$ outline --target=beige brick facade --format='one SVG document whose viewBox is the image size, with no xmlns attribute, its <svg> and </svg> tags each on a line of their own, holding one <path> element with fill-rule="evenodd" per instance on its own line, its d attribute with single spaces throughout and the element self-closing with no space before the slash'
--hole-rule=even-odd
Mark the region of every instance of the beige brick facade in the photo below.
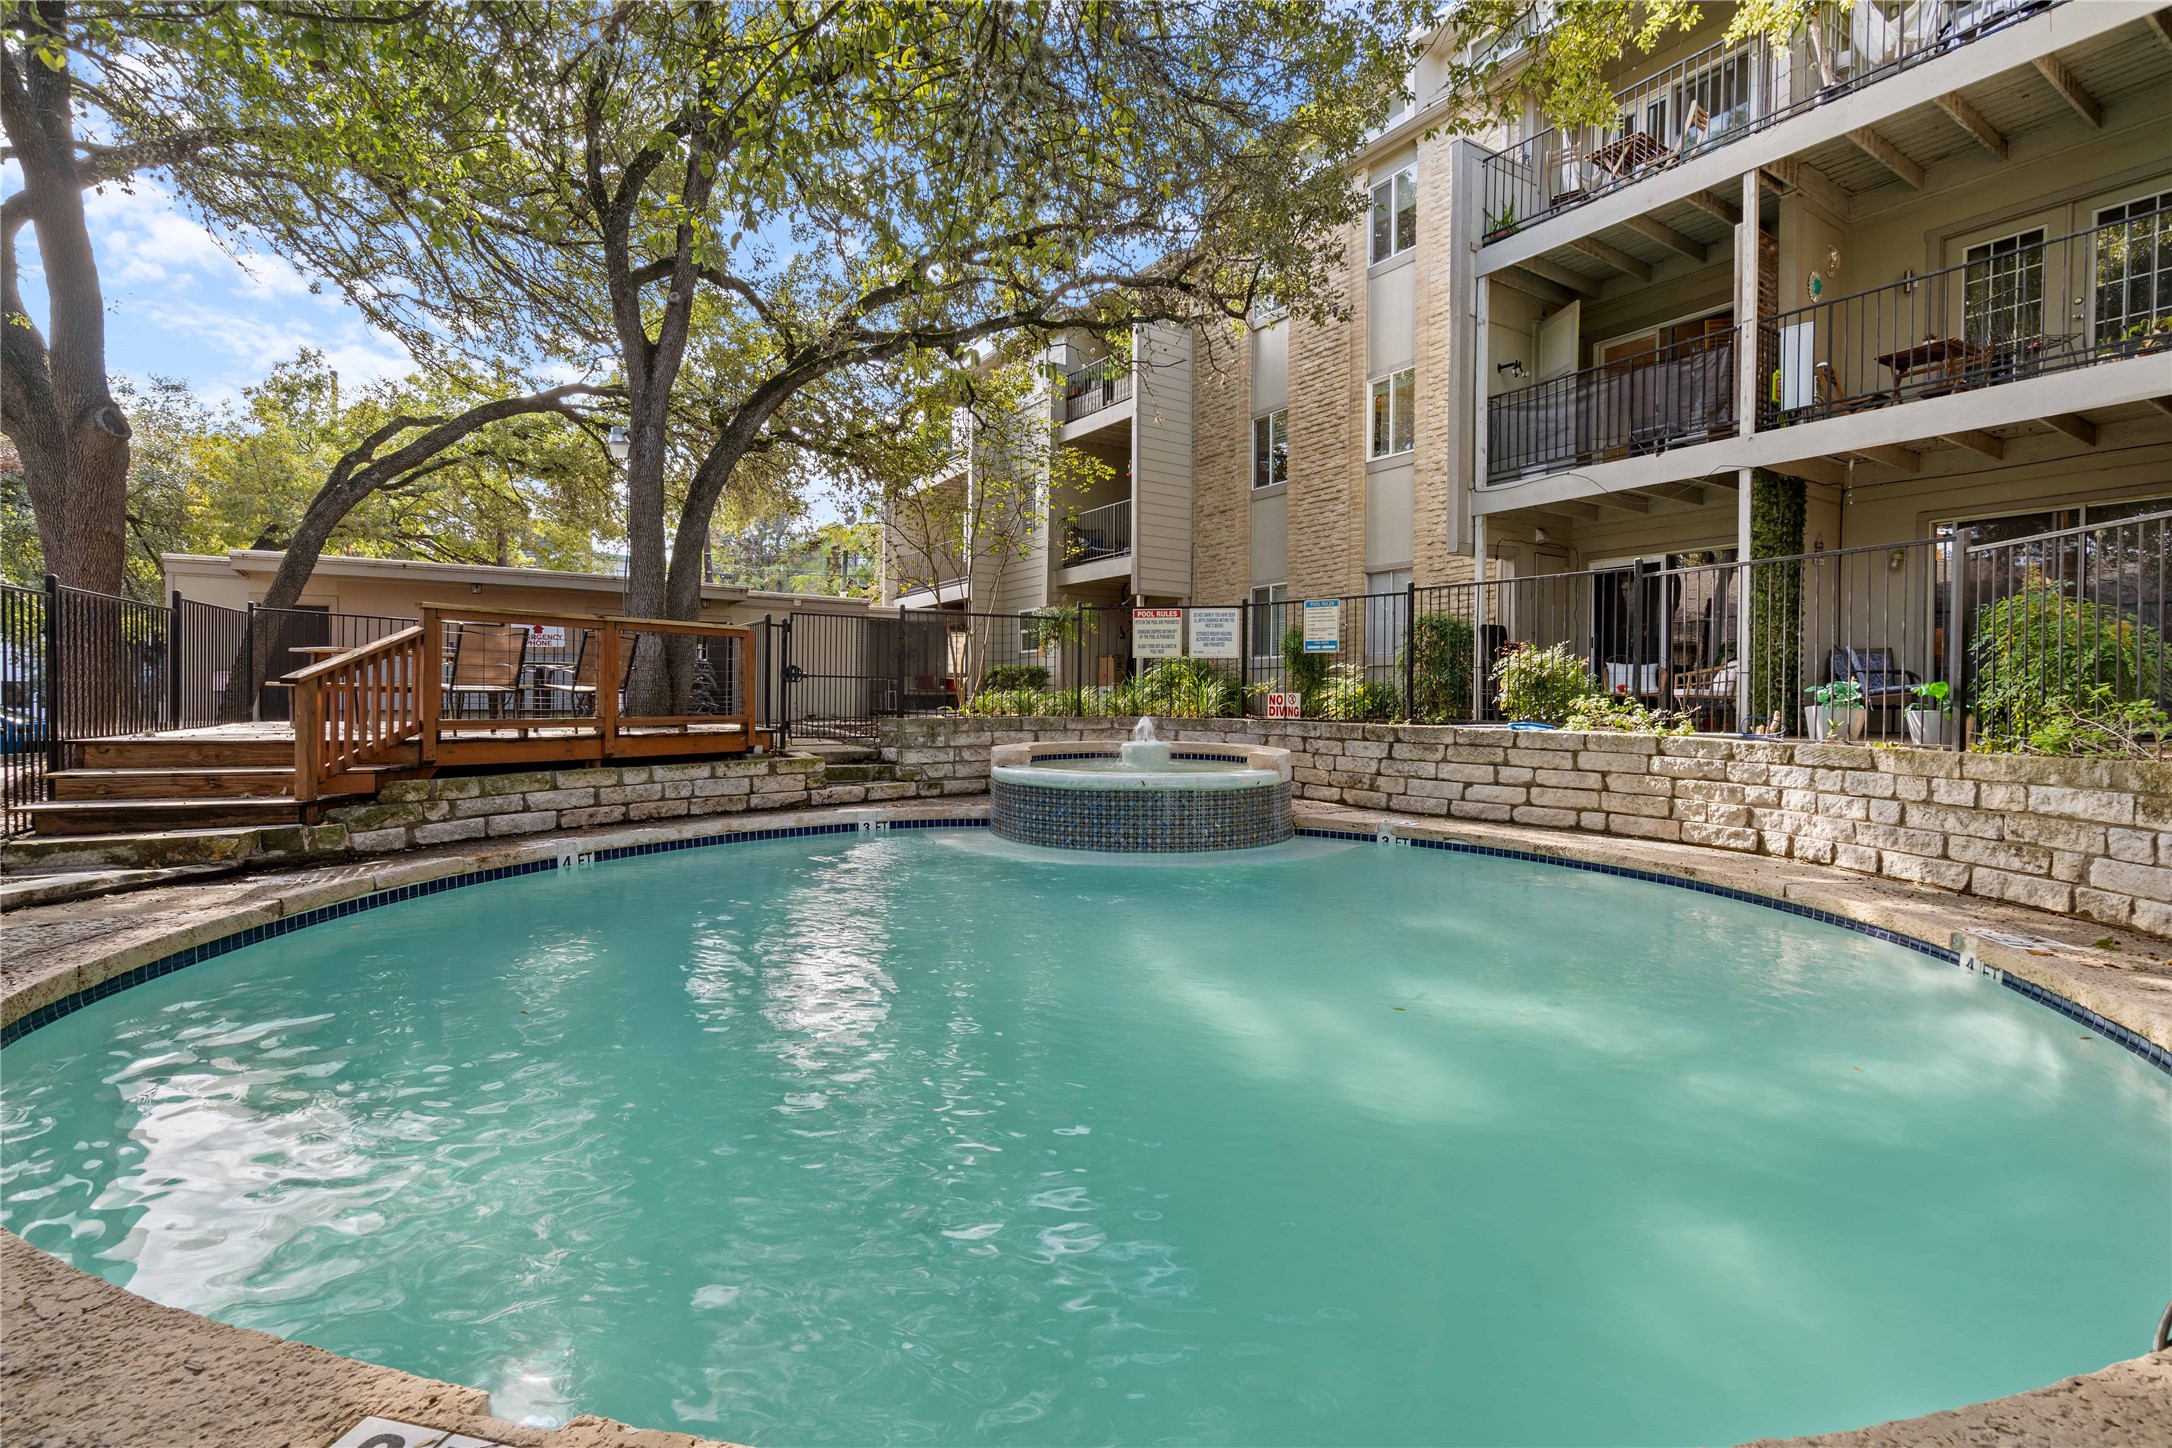
<svg viewBox="0 0 2172 1448">
<path fill-rule="evenodd" d="M 1247 599 L 1250 583 L 1250 445 L 1251 349 L 1249 337 L 1238 329 L 1219 327 L 1204 330 L 1195 338 L 1193 442 L 1193 601 L 1216 606 Z"/>
<path fill-rule="evenodd" d="M 1452 273 L 1454 181 L 1453 137 L 1440 132 L 1419 142 L 1415 377 L 1417 405 L 1412 551 L 1414 580 L 1420 587 L 1470 581 L 1473 575 L 1470 557 L 1448 551 L 1448 510 L 1458 502 L 1453 491 L 1461 472 L 1452 465 L 1458 448 L 1467 453 L 1472 446 L 1461 423 L 1467 409 L 1454 406 L 1449 361 L 1461 314 L 1469 300 L 1456 297 Z"/>
<path fill-rule="evenodd" d="M 1338 301 L 1346 316 L 1316 320 L 1293 314 L 1290 324 L 1289 397 L 1288 586 L 1292 598 L 1360 592 L 1363 587 L 1364 420 L 1366 377 L 1366 234 L 1362 221 L 1348 228 L 1345 271 Z"/>
</svg>

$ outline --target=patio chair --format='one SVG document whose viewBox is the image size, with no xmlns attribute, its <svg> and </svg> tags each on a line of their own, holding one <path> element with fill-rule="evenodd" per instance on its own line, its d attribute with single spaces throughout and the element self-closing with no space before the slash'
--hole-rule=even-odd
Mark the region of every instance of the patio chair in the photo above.
<svg viewBox="0 0 2172 1448">
<path fill-rule="evenodd" d="M 570 705 L 587 707 L 574 709 L 575 713 L 592 713 L 601 669 L 600 633 L 597 629 L 583 630 L 573 664 L 536 664 L 532 671 L 539 676 L 547 674 L 564 676 L 552 679 L 536 678 L 536 686 L 547 693 L 566 696 Z M 623 692 L 644 635 L 634 634 L 621 654 L 617 689 Z"/>
<path fill-rule="evenodd" d="M 1852 394 L 1848 394 L 1831 362 L 1819 361 L 1813 367 L 1817 398 L 1816 413 L 1821 416 L 1836 416 L 1885 407 L 1899 400 L 1897 392 L 1890 393 L 1876 390 Z"/>
<path fill-rule="evenodd" d="M 1898 667 L 1889 649 L 1841 647 L 1831 651 L 1830 674 L 1834 681 L 1853 680 L 1862 690 L 1864 707 L 1888 711 L 1905 708 L 1911 698 L 1910 687 L 1922 681 L 1917 675 Z"/>
<path fill-rule="evenodd" d="M 516 697 L 521 688 L 528 634 L 525 629 L 511 625 L 463 623 L 458 627 L 447 694 L 483 694 L 493 717 L 502 713 L 507 700 Z"/>
<path fill-rule="evenodd" d="M 1674 691 L 1674 703 L 1683 712 L 1687 713 L 1701 729 L 1709 718 L 1715 725 L 1732 717 L 1735 709 L 1738 674 L 1737 664 L 1731 660 L 1709 668 L 1685 670 L 1678 673 Z"/>
</svg>

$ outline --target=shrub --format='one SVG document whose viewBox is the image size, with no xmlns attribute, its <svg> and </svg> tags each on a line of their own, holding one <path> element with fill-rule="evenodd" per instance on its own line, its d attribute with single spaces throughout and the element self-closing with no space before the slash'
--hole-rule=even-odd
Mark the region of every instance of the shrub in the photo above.
<svg viewBox="0 0 2172 1448">
<path fill-rule="evenodd" d="M 2036 702 L 2029 712 L 2026 731 L 1982 740 L 1974 747 L 1980 752 L 2011 752 L 2029 754 L 2110 758 L 2161 758 L 2165 754 L 2164 737 L 2172 728 L 2172 718 L 2152 700 L 2119 700 L 2108 686 L 2098 686 L 2074 696 L 2054 696 Z"/>
<path fill-rule="evenodd" d="M 1591 693 L 1575 701 L 1564 724 L 1567 729 L 1589 732 L 1612 732 L 1659 735 L 1687 735 L 1695 732 L 1694 722 L 1688 715 L 1650 710 L 1634 695 Z"/>
<path fill-rule="evenodd" d="M 1284 691 L 1298 693 L 1305 700 L 1307 712 L 1311 712 L 1313 698 L 1327 683 L 1332 661 L 1330 655 L 1305 652 L 1302 626 L 1291 626 L 1283 636 L 1280 649 L 1284 670 Z"/>
<path fill-rule="evenodd" d="M 1403 655 L 1398 658 L 1412 680 L 1411 716 L 1420 722 L 1439 723 L 1463 721 L 1472 718 L 1474 636 L 1471 624 L 1462 618 L 1444 614 L 1427 614 L 1414 619 Z"/>
<path fill-rule="evenodd" d="M 1396 686 L 1368 678 L 1362 668 L 1350 664 L 1333 667 L 1328 679 L 1307 704 L 1307 710 L 1321 718 L 1349 722 L 1393 720 L 1400 714 L 1400 691 Z"/>
<path fill-rule="evenodd" d="M 1506 651 L 1494 668 L 1498 704 L 1503 715 L 1512 722 L 1532 721 L 1559 725 L 1565 722 L 1581 700 L 1599 692 L 1584 660 L 1562 643 L 1542 650 L 1519 644 Z"/>
<path fill-rule="evenodd" d="M 1049 682 L 1049 670 L 1046 666 L 1030 664 L 992 665 L 985 670 L 981 686 L 983 691 L 1030 690 L 1045 690 Z"/>
<path fill-rule="evenodd" d="M 1206 660 L 1181 658 L 1161 661 L 1119 689 L 1127 692 L 1132 706 L 1117 712 L 1187 718 L 1235 717 L 1244 714 L 1242 686 L 1237 679 Z"/>
<path fill-rule="evenodd" d="M 2090 731 L 2075 722 L 2125 713 L 2117 707 L 2141 702 L 2156 710 L 2156 696 L 2165 681 L 2167 658 L 2162 636 L 2120 609 L 2073 596 L 2067 583 L 2039 580 L 1982 610 L 1972 639 L 1972 657 L 1977 679 L 1972 698 L 1983 743 L 1990 748 L 2051 752 L 2031 741 L 2090 737 Z"/>
</svg>

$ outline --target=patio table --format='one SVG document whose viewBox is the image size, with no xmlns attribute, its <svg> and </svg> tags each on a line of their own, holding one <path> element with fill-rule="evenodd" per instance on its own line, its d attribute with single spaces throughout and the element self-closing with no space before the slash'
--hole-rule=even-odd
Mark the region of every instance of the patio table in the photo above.
<svg viewBox="0 0 2172 1448">
<path fill-rule="evenodd" d="M 1913 346 L 1878 356 L 1877 361 L 1894 373 L 1896 388 L 1904 388 L 1909 374 L 1931 367 L 1942 367 L 1946 379 L 1958 382 L 1970 372 L 1979 370 L 1989 361 L 1991 350 L 1952 338 L 1930 338 Z"/>
</svg>

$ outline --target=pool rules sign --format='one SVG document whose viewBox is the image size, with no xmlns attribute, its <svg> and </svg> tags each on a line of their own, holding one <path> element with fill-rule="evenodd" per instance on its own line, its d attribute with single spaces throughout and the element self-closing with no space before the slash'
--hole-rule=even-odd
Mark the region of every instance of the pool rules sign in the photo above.
<svg viewBox="0 0 2172 1448">
<path fill-rule="evenodd" d="M 1134 659 L 1169 659 L 1183 657 L 1182 638 L 1183 610 L 1179 608 L 1135 608 L 1132 612 L 1132 651 Z"/>
</svg>

